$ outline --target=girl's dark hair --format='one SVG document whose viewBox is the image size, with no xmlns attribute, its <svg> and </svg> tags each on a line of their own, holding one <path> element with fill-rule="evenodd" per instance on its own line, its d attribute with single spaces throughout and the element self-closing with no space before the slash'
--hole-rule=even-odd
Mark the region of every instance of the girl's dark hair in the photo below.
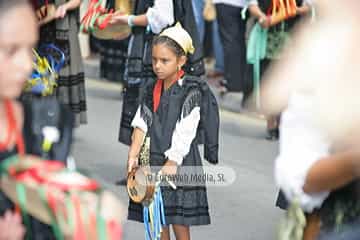
<svg viewBox="0 0 360 240">
<path fill-rule="evenodd" d="M 170 38 L 166 36 L 156 36 L 153 41 L 152 46 L 154 46 L 159 44 L 163 44 L 165 45 L 172 50 L 177 57 L 186 56 L 185 52 L 183 49 L 177 42 Z"/>
<path fill-rule="evenodd" d="M 30 3 L 29 0 L 0 0 L 0 14 L 2 15 L 4 12 L 9 10 L 15 7 L 17 7 L 23 5 L 29 5 L 30 7 Z"/>
</svg>

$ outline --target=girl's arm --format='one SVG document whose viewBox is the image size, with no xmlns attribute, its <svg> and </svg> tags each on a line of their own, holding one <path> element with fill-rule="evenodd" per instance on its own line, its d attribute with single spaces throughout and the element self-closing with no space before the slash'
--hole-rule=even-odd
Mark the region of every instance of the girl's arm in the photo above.
<svg viewBox="0 0 360 240">
<path fill-rule="evenodd" d="M 131 139 L 131 143 L 128 154 L 128 172 L 130 172 L 137 164 L 138 166 L 138 159 L 141 148 L 147 132 L 148 130 L 148 125 L 141 115 L 141 106 L 139 106 L 133 120 L 132 121 L 131 126 L 134 128 Z"/>
<path fill-rule="evenodd" d="M 128 172 L 132 172 L 131 171 L 134 167 L 138 165 L 138 159 L 142 144 L 144 140 L 145 136 L 145 132 L 139 128 L 137 127 L 135 128 L 134 128 L 132 136 L 132 142 L 129 149 L 128 156 Z"/>
</svg>

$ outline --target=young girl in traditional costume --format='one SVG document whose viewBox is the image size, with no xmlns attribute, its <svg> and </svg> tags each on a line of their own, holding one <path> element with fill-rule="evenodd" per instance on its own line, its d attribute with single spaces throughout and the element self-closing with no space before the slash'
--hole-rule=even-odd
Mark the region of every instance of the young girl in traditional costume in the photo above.
<svg viewBox="0 0 360 240">
<path fill-rule="evenodd" d="M 132 123 L 134 129 L 128 157 L 128 170 L 131 171 L 136 165 L 145 163 L 139 162 L 139 154 L 145 138 L 150 140 L 150 166 L 160 166 L 163 174 L 173 175 L 181 171 L 180 166 L 203 166 L 195 138 L 200 119 L 200 112 L 202 96 L 201 89 L 196 85 L 192 85 L 188 80 L 190 76 L 184 75 L 182 68 L 186 62 L 188 54 L 194 52 L 191 36 L 178 24 L 165 30 L 153 40 L 152 51 L 152 66 L 157 78 L 155 82 L 146 84 L 135 116 Z M 205 185 L 195 187 L 179 186 L 175 190 L 169 186 L 161 186 L 165 210 L 166 225 L 172 225 L 177 239 L 190 239 L 190 226 L 211 224 L 208 209 L 207 193 Z M 132 220 L 143 221 L 143 214 L 142 205 L 130 201 L 128 218 Z M 161 235 L 161 239 L 170 239 L 169 227 L 165 227 Z"/>
</svg>

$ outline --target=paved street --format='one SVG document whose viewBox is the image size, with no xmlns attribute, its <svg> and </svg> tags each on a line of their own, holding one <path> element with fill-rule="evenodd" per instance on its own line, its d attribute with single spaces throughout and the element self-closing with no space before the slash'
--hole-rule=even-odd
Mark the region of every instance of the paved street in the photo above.
<svg viewBox="0 0 360 240">
<path fill-rule="evenodd" d="M 233 168 L 236 173 L 236 181 L 230 187 L 208 187 L 208 194 L 212 224 L 204 227 L 195 227 L 191 229 L 192 239 L 216 239 L 265 240 L 275 239 L 276 227 L 282 212 L 273 206 L 277 193 L 273 178 L 273 161 L 277 152 L 277 144 L 264 140 L 265 130 L 265 121 L 242 115 L 226 112 L 221 112 L 221 139 L 220 164 Z M 121 105 L 120 89 L 118 85 L 101 81 L 87 80 L 88 114 L 89 124 L 81 127 L 76 132 L 73 154 L 79 169 L 89 172 L 102 181 L 105 185 L 118 194 L 122 200 L 126 210 L 128 198 L 124 187 L 113 185 L 125 172 L 127 147 L 117 142 L 119 126 Z M 124 240 L 144 239 L 144 229 L 142 225 L 134 222 L 126 221 L 124 228 Z"/>
</svg>

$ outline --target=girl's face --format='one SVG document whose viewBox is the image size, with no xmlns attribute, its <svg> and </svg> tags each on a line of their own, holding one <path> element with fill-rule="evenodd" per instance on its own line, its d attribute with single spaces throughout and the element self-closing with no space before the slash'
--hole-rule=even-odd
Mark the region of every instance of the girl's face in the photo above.
<svg viewBox="0 0 360 240">
<path fill-rule="evenodd" d="M 174 79 L 177 75 L 178 70 L 184 65 L 186 61 L 186 57 L 184 56 L 178 57 L 169 47 L 164 44 L 158 44 L 154 46 L 153 45 L 152 54 L 152 62 L 153 70 L 159 80 L 170 81 Z"/>
<path fill-rule="evenodd" d="M 25 82 L 32 70 L 32 49 L 35 45 L 37 41 L 38 30 L 37 23 L 32 10 L 29 6 L 25 6 L 14 7 L 6 12 L 4 11 L 0 17 L 0 100 L 7 98 L 12 99 L 18 97 L 21 93 Z"/>
</svg>

